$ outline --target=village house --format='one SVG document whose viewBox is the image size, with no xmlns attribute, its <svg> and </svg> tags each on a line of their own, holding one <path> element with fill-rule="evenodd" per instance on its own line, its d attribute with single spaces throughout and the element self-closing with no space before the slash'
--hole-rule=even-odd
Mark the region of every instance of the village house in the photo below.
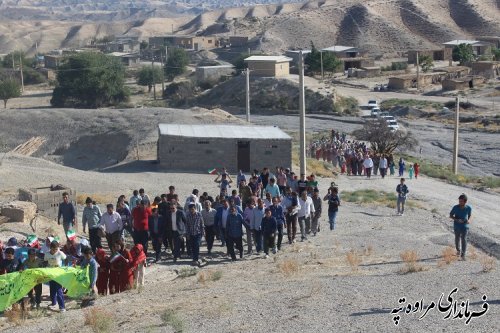
<svg viewBox="0 0 500 333">
<path fill-rule="evenodd" d="M 347 69 L 352 68 L 375 67 L 374 59 L 366 57 L 358 48 L 350 46 L 343 46 L 337 45 L 322 49 L 321 52 L 329 52 L 334 53 L 339 60 L 343 62 L 343 70 L 349 70 Z"/>
<path fill-rule="evenodd" d="M 290 73 L 290 62 L 293 59 L 283 56 L 252 56 L 243 60 L 248 64 L 248 68 L 250 71 L 250 75 L 256 76 L 269 77 L 279 77 L 288 76 Z"/>
<path fill-rule="evenodd" d="M 474 88 L 479 85 L 484 84 L 486 78 L 479 76 L 467 76 L 462 78 L 450 79 L 444 79 L 442 82 L 442 91 L 446 91 L 465 90 Z"/>
<path fill-rule="evenodd" d="M 134 67 L 139 65 L 140 63 L 140 57 L 139 53 L 132 53 L 116 52 L 115 52 L 108 54 L 114 57 L 119 58 L 124 66 L 129 67 Z"/>
<path fill-rule="evenodd" d="M 226 76 L 230 76 L 235 72 L 234 66 L 230 65 L 220 65 L 216 66 L 200 66 L 196 67 L 196 78 L 198 82 L 219 81 L 222 77 Z"/>
<path fill-rule="evenodd" d="M 455 40 L 447 42 L 442 44 L 447 48 L 452 50 L 457 46 L 463 44 L 469 45 L 472 47 L 474 55 L 477 56 L 486 55 L 491 54 L 491 44 L 487 42 L 482 42 L 475 40 Z"/>
<path fill-rule="evenodd" d="M 477 61 L 479 62 L 474 62 L 471 64 L 472 68 L 472 75 L 479 76 L 481 76 L 487 79 L 493 79 L 497 77 L 500 77 L 500 62 L 490 61 Z"/>
<path fill-rule="evenodd" d="M 151 49 L 156 49 L 167 46 L 171 46 L 181 48 L 188 50 L 200 51 L 201 50 L 208 50 L 220 47 L 220 43 L 218 37 L 214 36 L 190 36 L 175 35 L 171 36 L 165 36 L 149 37 L 149 45 Z"/>
<path fill-rule="evenodd" d="M 408 63 L 411 64 L 416 64 L 417 62 L 417 52 L 419 56 L 419 57 L 428 56 L 434 61 L 448 61 L 452 60 L 452 53 L 453 49 L 451 48 L 442 48 L 444 49 L 424 50 L 412 50 L 408 51 Z"/>
</svg>

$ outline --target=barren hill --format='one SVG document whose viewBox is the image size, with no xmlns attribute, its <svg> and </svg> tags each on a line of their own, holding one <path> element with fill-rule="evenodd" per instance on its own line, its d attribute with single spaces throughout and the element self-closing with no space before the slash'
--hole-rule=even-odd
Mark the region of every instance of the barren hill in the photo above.
<svg viewBox="0 0 500 333">
<path fill-rule="evenodd" d="M 500 0 L 324 0 L 299 3 L 274 4 L 238 7 L 249 2 L 232 0 L 203 2 L 203 8 L 192 8 L 197 2 L 176 3 L 165 1 L 148 1 L 139 3 L 119 1 L 107 1 L 96 3 L 86 0 L 74 6 L 70 0 L 52 0 L 60 6 L 43 7 L 35 0 L 12 1 L 2 0 L 0 6 L 0 54 L 19 49 L 32 51 L 36 43 L 42 51 L 64 46 L 83 46 L 91 39 L 103 37 L 108 34 L 138 36 L 145 39 L 150 36 L 171 33 L 173 28 L 177 34 L 208 33 L 219 33 L 251 36 L 262 51 L 269 53 L 279 53 L 290 48 L 307 48 L 312 40 L 318 47 L 326 47 L 335 44 L 346 44 L 361 47 L 373 55 L 392 56 L 413 48 L 427 49 L 439 47 L 441 43 L 452 39 L 471 38 L 481 35 L 500 35 Z M 225 8 L 205 11 L 204 8 L 213 8 L 217 6 Z M 263 1 L 272 4 L 273 0 Z"/>
</svg>

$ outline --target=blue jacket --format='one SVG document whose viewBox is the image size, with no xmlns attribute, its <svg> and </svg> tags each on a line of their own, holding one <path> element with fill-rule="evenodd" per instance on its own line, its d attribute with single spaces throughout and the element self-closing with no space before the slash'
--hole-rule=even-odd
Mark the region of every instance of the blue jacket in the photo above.
<svg viewBox="0 0 500 333">
<path fill-rule="evenodd" d="M 276 233 L 278 224 L 276 220 L 272 215 L 270 218 L 266 217 L 265 216 L 262 220 L 262 230 L 263 234 L 267 236 L 272 234 L 275 233 Z"/>
<path fill-rule="evenodd" d="M 159 235 L 163 235 L 166 229 L 166 226 L 165 219 L 163 216 L 159 215 L 158 218 L 158 233 Z M 151 235 L 154 231 L 154 221 L 155 217 L 153 216 L 149 216 L 148 221 L 148 228 Z"/>
<path fill-rule="evenodd" d="M 273 205 L 269 207 L 270 211 L 271 209 L 272 217 L 274 217 L 278 225 L 283 225 L 285 221 L 284 213 L 283 208 L 281 205 L 276 205 L 278 206 Z"/>
<path fill-rule="evenodd" d="M 222 228 L 222 219 L 224 208 L 224 206 L 222 206 L 217 208 L 216 213 L 214 220 L 214 225 L 219 228 Z M 234 206 L 237 208 L 237 212 L 238 214 L 243 215 L 243 211 L 242 210 L 239 206 Z M 228 212 L 228 217 L 230 214 L 230 212 Z M 228 208 L 227 208 L 228 210 L 230 209 Z M 227 225 L 227 220 L 226 223 Z"/>
<path fill-rule="evenodd" d="M 242 229 L 243 225 L 248 226 L 241 214 L 237 213 L 238 214 L 234 215 L 230 213 L 227 218 L 226 225 L 226 236 L 228 237 L 235 238 L 242 237 L 243 233 Z"/>
</svg>

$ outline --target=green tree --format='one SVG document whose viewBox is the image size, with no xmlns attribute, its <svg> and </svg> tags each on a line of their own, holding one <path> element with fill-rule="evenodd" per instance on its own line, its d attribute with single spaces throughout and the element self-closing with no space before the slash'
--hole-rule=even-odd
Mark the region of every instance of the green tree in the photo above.
<svg viewBox="0 0 500 333">
<path fill-rule="evenodd" d="M 462 65 L 471 61 L 474 59 L 474 55 L 472 46 L 468 44 L 461 44 L 454 47 L 452 54 L 453 61 L 459 61 L 461 66 Z"/>
<path fill-rule="evenodd" d="M 432 57 L 428 55 L 424 55 L 420 57 L 419 58 L 419 63 L 422 69 L 422 71 L 426 73 L 430 71 L 434 66 Z"/>
<path fill-rule="evenodd" d="M 189 59 L 187 53 L 184 49 L 179 48 L 175 48 L 171 47 L 173 48 L 168 48 L 168 59 L 165 66 L 165 75 L 168 80 L 171 81 L 176 77 L 185 73 L 187 65 L 189 64 Z"/>
<path fill-rule="evenodd" d="M 120 60 L 114 57 L 101 54 L 88 52 L 70 56 L 59 68 L 57 75 L 57 85 L 53 92 L 51 104 L 56 107 L 72 107 L 95 108 L 117 104 L 128 99 L 129 91 L 124 86 L 124 78 L 125 70 Z"/>
<path fill-rule="evenodd" d="M 243 71 L 247 68 L 247 64 L 244 60 L 249 57 L 248 53 L 243 53 L 231 61 L 231 64 L 234 66 L 237 73 L 241 73 Z"/>
<path fill-rule="evenodd" d="M 20 85 L 16 80 L 8 78 L 10 79 L 5 79 L 1 81 L 0 82 L 0 99 L 3 100 L 5 109 L 7 107 L 7 103 L 9 99 L 18 97 L 22 94 L 21 93 Z"/>
<path fill-rule="evenodd" d="M 500 61 L 500 48 L 493 48 L 492 50 L 492 54 L 494 58 L 495 61 Z"/>
<path fill-rule="evenodd" d="M 321 56 L 323 59 L 323 72 L 329 72 L 333 73 L 341 69 L 342 63 L 335 55 L 334 53 L 330 52 L 323 52 L 323 55 L 321 55 L 322 52 L 318 50 L 315 46 L 313 42 L 311 42 L 311 52 L 305 57 L 304 62 L 310 72 L 315 73 L 321 72 Z"/>
<path fill-rule="evenodd" d="M 138 85 L 144 86 L 148 86 L 148 92 L 152 92 L 151 91 L 153 84 L 161 83 L 164 79 L 163 70 L 159 67 L 155 66 L 153 69 L 151 66 L 143 66 L 138 72 L 136 77 Z"/>
</svg>

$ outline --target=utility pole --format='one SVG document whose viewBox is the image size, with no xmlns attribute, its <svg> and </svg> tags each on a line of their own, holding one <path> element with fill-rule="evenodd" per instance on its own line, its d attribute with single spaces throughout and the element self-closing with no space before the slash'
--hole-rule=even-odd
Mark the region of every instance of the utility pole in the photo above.
<svg viewBox="0 0 500 333">
<path fill-rule="evenodd" d="M 306 150 L 305 143 L 306 145 L 305 134 L 305 98 L 304 75 L 304 64 L 303 53 L 304 52 L 300 51 L 299 56 L 299 102 L 300 124 L 300 174 L 306 174 Z"/>
<path fill-rule="evenodd" d="M 417 91 L 419 90 L 420 86 L 420 81 L 419 83 L 420 76 L 419 59 L 419 53 L 417 50 L 416 54 L 416 58 L 417 74 Z"/>
<path fill-rule="evenodd" d="M 152 74 L 153 86 L 154 100 L 156 100 L 156 84 L 154 76 L 154 53 L 152 50 Z"/>
<path fill-rule="evenodd" d="M 456 98 L 456 109 L 455 120 L 454 137 L 453 158 L 453 163 L 452 168 L 453 166 L 453 172 L 455 175 L 458 174 L 458 147 L 459 137 L 458 139 L 459 131 L 459 123 L 460 99 L 458 95 Z"/>
<path fill-rule="evenodd" d="M 248 67 L 245 72 L 246 78 L 246 121 L 249 122 L 250 122 L 250 71 Z"/>
<path fill-rule="evenodd" d="M 23 71 L 23 67 L 21 54 L 21 52 L 19 56 L 20 60 L 20 71 L 21 87 L 21 92 L 24 92 L 24 84 Z"/>
<path fill-rule="evenodd" d="M 321 75 L 323 82 L 324 80 L 324 74 L 323 59 L 323 51 L 320 51 L 320 55 L 321 69 Z"/>
<path fill-rule="evenodd" d="M 160 54 L 161 65 L 161 69 L 163 72 L 164 65 L 163 58 L 163 54 Z M 161 76 L 162 78 L 161 82 L 162 86 L 162 97 L 163 99 L 164 87 L 164 78 L 165 77 Z"/>
</svg>

